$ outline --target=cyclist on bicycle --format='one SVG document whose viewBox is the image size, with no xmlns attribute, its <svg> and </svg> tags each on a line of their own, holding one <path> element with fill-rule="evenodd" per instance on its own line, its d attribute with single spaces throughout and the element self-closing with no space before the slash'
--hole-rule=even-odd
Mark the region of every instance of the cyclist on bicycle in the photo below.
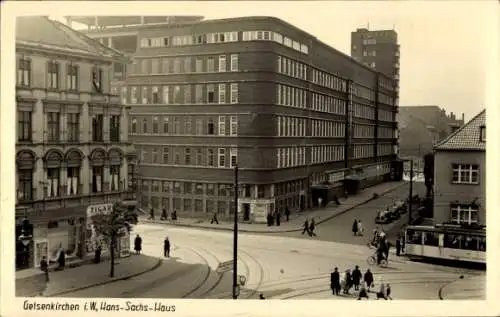
<svg viewBox="0 0 500 317">
<path fill-rule="evenodd" d="M 377 250 L 377 264 L 381 265 L 380 264 L 380 263 L 383 259 L 387 259 L 388 257 L 388 242 L 386 238 L 385 233 L 381 232 L 379 236 Z"/>
</svg>

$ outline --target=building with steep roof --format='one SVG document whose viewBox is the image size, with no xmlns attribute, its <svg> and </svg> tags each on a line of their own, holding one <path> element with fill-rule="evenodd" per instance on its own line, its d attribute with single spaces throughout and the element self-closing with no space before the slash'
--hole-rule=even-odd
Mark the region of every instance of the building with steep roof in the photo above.
<svg viewBox="0 0 500 317">
<path fill-rule="evenodd" d="M 42 255 L 53 261 L 61 249 L 65 250 L 68 257 L 81 257 L 93 252 L 93 243 L 89 238 L 85 225 L 88 219 L 88 213 L 107 209 L 113 201 L 133 199 L 132 173 L 134 165 L 134 149 L 128 138 L 128 109 L 120 102 L 120 97 L 110 94 L 109 72 L 112 62 L 124 60 L 123 54 L 99 43 L 61 23 L 40 17 L 18 17 L 16 25 L 16 105 L 17 109 L 16 162 L 16 239 L 27 228 L 20 223 L 26 218 L 33 226 L 32 241 L 17 240 L 16 251 L 16 269 L 39 266 Z"/>
<path fill-rule="evenodd" d="M 434 224 L 441 224 L 446 223 L 471 225 L 476 224 L 485 225 L 486 217 L 485 193 L 486 177 L 486 165 L 485 161 L 486 151 L 486 110 L 483 110 L 462 127 L 437 144 L 434 148 L 435 153 L 434 166 Z"/>
</svg>

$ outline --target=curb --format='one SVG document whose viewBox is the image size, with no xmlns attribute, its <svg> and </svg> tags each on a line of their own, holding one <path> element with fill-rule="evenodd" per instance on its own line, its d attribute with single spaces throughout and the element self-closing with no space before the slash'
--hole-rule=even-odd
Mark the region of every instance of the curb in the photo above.
<svg viewBox="0 0 500 317">
<path fill-rule="evenodd" d="M 357 203 L 347 208 L 332 215 L 328 216 L 321 220 L 316 223 L 316 225 L 323 223 L 343 214 L 353 209 L 368 203 L 380 197 L 398 189 L 407 184 L 404 181 L 403 183 L 388 189 L 383 192 L 379 194 L 377 198 L 371 197 L 363 201 Z M 214 230 L 223 231 L 233 231 L 233 228 L 219 227 L 215 227 L 201 226 L 193 224 L 185 224 L 179 223 L 175 224 L 171 223 L 164 223 L 155 221 L 147 220 L 142 220 L 143 223 L 148 223 L 163 224 L 169 226 L 185 227 L 194 228 Z M 297 228 L 269 231 L 263 230 L 259 231 L 239 228 L 238 231 L 248 233 L 263 234 L 286 233 L 302 231 L 303 230 L 302 226 Z"/>
<path fill-rule="evenodd" d="M 83 290 L 94 287 L 108 284 L 123 280 L 125 280 L 136 277 L 149 272 L 153 271 L 157 269 L 162 265 L 163 261 L 162 259 L 158 259 L 158 260 L 155 265 L 150 268 L 147 269 L 140 272 L 125 276 L 111 279 L 111 280 L 106 281 L 92 284 L 80 287 L 78 287 L 50 294 L 43 294 L 43 297 L 57 297 L 61 295 L 77 291 Z"/>
</svg>

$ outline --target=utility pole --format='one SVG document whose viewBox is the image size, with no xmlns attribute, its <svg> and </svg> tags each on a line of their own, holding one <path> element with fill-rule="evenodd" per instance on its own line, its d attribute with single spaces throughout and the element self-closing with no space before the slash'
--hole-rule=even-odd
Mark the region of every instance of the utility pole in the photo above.
<svg viewBox="0 0 500 317">
<path fill-rule="evenodd" d="M 413 160 L 414 159 L 410 160 L 410 178 L 409 195 L 408 214 L 408 225 L 411 225 L 412 221 L 412 206 L 413 188 L 413 181 L 414 173 L 413 164 Z"/>
<path fill-rule="evenodd" d="M 238 286 L 239 288 L 238 281 L 237 261 L 238 249 L 238 168 L 236 165 L 234 168 L 234 219 L 233 242 L 233 294 L 233 299 L 237 299 L 239 291 Z"/>
</svg>

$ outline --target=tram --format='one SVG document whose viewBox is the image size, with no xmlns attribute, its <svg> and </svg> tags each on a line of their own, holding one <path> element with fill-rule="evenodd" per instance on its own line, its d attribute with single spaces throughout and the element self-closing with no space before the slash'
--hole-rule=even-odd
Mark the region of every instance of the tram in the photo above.
<svg viewBox="0 0 500 317">
<path fill-rule="evenodd" d="M 405 234 L 405 254 L 410 258 L 422 258 L 451 260 L 486 264 L 486 231 L 484 227 L 474 229 L 461 227 L 460 225 L 438 225 L 436 226 L 407 226 Z"/>
</svg>

